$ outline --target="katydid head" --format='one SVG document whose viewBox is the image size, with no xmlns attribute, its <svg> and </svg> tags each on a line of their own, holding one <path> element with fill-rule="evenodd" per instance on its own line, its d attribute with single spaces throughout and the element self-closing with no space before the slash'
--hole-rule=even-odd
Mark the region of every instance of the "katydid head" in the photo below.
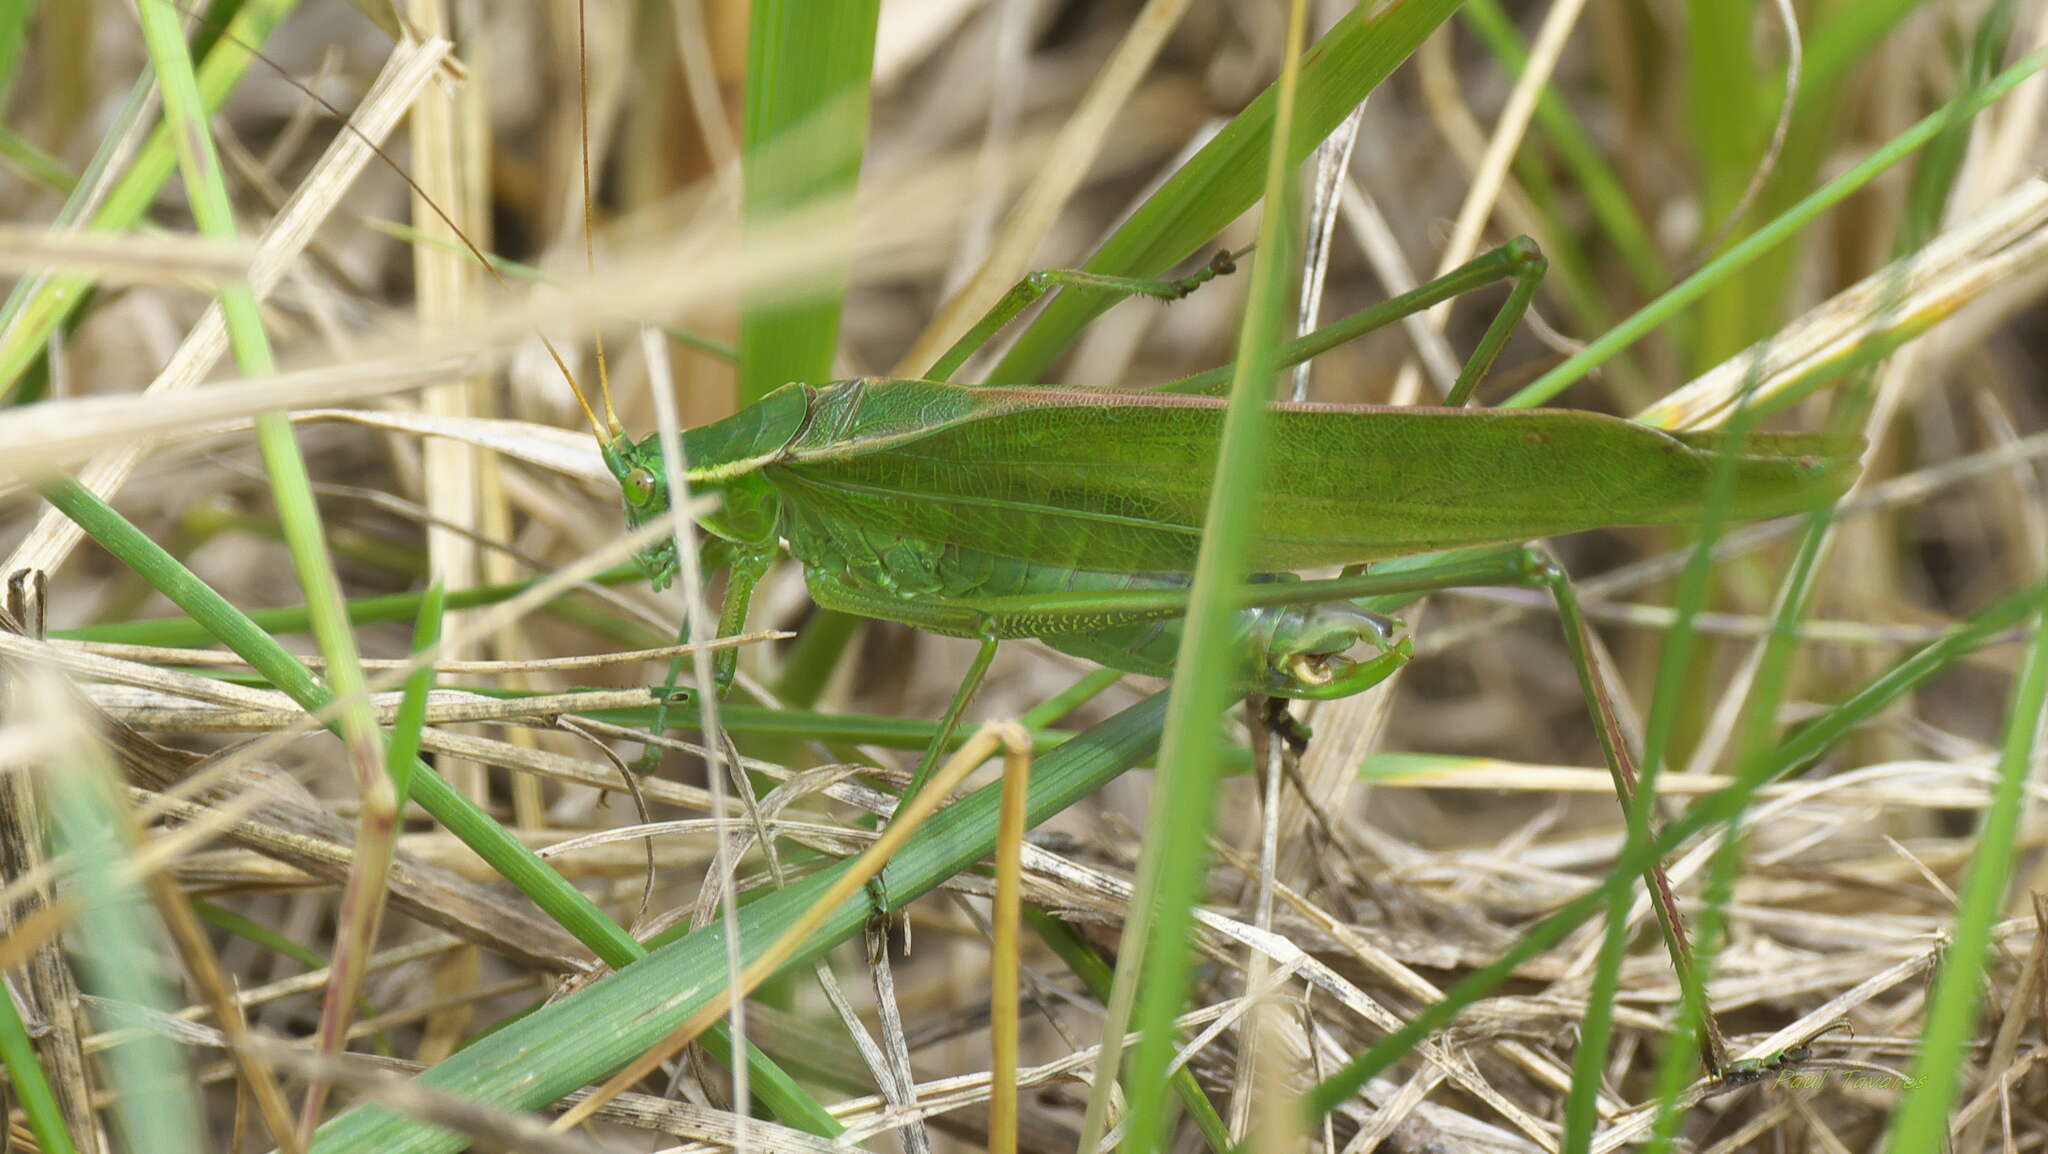
<svg viewBox="0 0 2048 1154">
<path fill-rule="evenodd" d="M 665 514 L 670 506 L 665 466 L 658 439 L 652 436 L 637 444 L 626 433 L 618 432 L 601 444 L 601 453 L 605 464 L 620 485 L 626 523 L 632 530 Z M 674 536 L 664 534 L 634 553 L 634 562 L 648 577 L 653 588 L 658 591 L 666 588 L 676 576 L 678 561 Z"/>
<path fill-rule="evenodd" d="M 733 416 L 681 433 L 680 444 L 685 470 L 680 479 L 691 497 L 714 494 L 720 498 L 717 509 L 693 514 L 707 532 L 757 555 L 772 551 L 777 539 L 778 503 L 758 467 L 776 457 L 803 426 L 809 414 L 809 391 L 799 387 L 784 389 Z M 668 515 L 673 505 L 670 470 L 657 433 L 637 442 L 623 432 L 615 432 L 600 443 L 602 459 L 620 486 L 626 523 L 632 530 Z M 678 557 L 674 537 L 665 534 L 637 551 L 634 559 L 657 591 L 665 589 L 677 575 Z"/>
</svg>

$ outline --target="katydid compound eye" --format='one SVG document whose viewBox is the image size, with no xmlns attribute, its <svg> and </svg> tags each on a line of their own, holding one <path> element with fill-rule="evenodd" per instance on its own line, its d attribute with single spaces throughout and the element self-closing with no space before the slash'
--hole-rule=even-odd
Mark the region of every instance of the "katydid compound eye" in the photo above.
<svg viewBox="0 0 2048 1154">
<path fill-rule="evenodd" d="M 625 497 L 630 504 L 637 506 L 644 505 L 652 500 L 656 489 L 656 478 L 651 470 L 643 466 L 634 468 L 621 479 L 621 484 Z"/>
</svg>

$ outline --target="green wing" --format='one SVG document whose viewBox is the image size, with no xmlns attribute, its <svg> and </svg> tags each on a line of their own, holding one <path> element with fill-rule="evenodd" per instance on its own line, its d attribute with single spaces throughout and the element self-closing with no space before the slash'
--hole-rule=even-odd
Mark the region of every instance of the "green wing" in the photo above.
<svg viewBox="0 0 2048 1154">
<path fill-rule="evenodd" d="M 1226 403 L 1218 398 L 1064 389 L 973 388 L 918 381 L 867 380 L 825 389 L 809 426 L 766 472 L 787 501 L 871 533 L 948 543 L 1042 563 L 1097 569 L 1166 572 L 1193 567 Z M 1684 522 L 1699 517 L 1724 443 L 1719 435 L 1674 435 L 1599 414 L 1562 410 L 1503 411 L 1287 404 L 1275 406 L 1269 485 L 1258 496 L 1253 564 L 1275 570 L 1367 561 L 1470 545 L 1518 541 L 1600 527 Z M 1842 493 L 1857 472 L 1850 445 L 1810 436 L 1761 434 L 1748 438 L 1737 461 L 1732 516 L 1751 520 L 1808 509 Z"/>
</svg>

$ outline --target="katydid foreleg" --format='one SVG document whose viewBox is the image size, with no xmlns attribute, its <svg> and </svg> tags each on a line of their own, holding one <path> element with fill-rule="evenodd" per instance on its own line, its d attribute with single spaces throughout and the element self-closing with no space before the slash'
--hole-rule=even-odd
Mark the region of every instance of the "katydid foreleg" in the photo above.
<svg viewBox="0 0 2048 1154">
<path fill-rule="evenodd" d="M 775 556 L 773 550 L 751 546 L 733 550 L 729 560 L 726 587 L 717 630 L 717 636 L 732 636 L 744 632 L 753 591 L 771 566 Z M 680 653 L 671 658 L 663 686 L 657 694 L 655 710 L 649 731 L 657 735 L 665 733 L 668 726 L 668 710 L 674 698 L 686 655 Z M 737 652 L 730 648 L 719 651 L 714 658 L 715 691 L 725 693 L 737 671 Z M 658 766 L 661 755 L 660 747 L 649 743 L 632 765 L 635 770 L 649 773 Z M 687 642 L 687 621 L 678 637 L 678 646 Z"/>
<path fill-rule="evenodd" d="M 772 497 L 763 485 L 742 483 L 722 487 L 722 507 L 699 518 L 709 534 L 706 550 L 727 556 L 727 580 L 718 626 L 720 637 L 743 633 L 754 589 L 773 563 L 778 551 L 777 517 Z M 603 444 L 601 451 L 608 466 L 620 480 L 628 523 L 636 526 L 667 511 L 670 482 L 663 453 L 646 456 L 643 448 L 622 435 Z M 674 539 L 666 536 L 636 557 L 655 590 L 665 589 L 685 560 L 678 556 Z M 656 708 L 650 731 L 658 735 L 666 731 L 668 709 L 682 670 L 681 654 L 670 661 L 664 684 L 656 696 Z M 714 690 L 723 695 L 737 673 L 737 651 L 725 648 L 713 657 Z M 650 742 L 633 765 L 637 770 L 652 771 L 658 764 L 661 750 Z M 676 640 L 680 647 L 688 637 L 687 617 Z M 688 562 L 697 565 L 706 558 L 698 557 Z"/>
</svg>

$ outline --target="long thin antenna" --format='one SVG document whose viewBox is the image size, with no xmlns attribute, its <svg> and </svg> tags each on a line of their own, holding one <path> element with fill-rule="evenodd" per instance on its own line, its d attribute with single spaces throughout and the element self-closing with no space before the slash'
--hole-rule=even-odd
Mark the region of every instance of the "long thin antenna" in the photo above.
<svg viewBox="0 0 2048 1154">
<path fill-rule="evenodd" d="M 378 143 L 355 126 L 347 113 L 293 76 L 279 64 L 225 27 L 215 29 L 216 34 L 252 57 L 321 108 L 346 131 L 365 146 L 409 187 L 419 202 L 425 204 L 504 291 L 511 292 L 511 286 L 492 261 L 429 195 L 407 170 Z M 566 360 L 545 333 L 536 334 L 563 377 L 601 445 L 623 431 L 611 407 L 608 385 L 604 397 L 607 415 L 612 418 L 609 428 L 601 423 Z M 585 176 L 586 250 L 588 246 L 588 152 L 585 142 Z M 603 380 L 604 363 L 601 342 L 597 348 L 601 384 Z"/>
<path fill-rule="evenodd" d="M 587 273 L 595 278 L 594 253 L 593 194 L 591 177 L 586 0 L 578 0 L 578 68 L 583 227 L 583 243 Z M 616 439 L 623 428 L 613 406 L 601 329 L 592 332 L 601 397 L 611 436 Z"/>
</svg>

